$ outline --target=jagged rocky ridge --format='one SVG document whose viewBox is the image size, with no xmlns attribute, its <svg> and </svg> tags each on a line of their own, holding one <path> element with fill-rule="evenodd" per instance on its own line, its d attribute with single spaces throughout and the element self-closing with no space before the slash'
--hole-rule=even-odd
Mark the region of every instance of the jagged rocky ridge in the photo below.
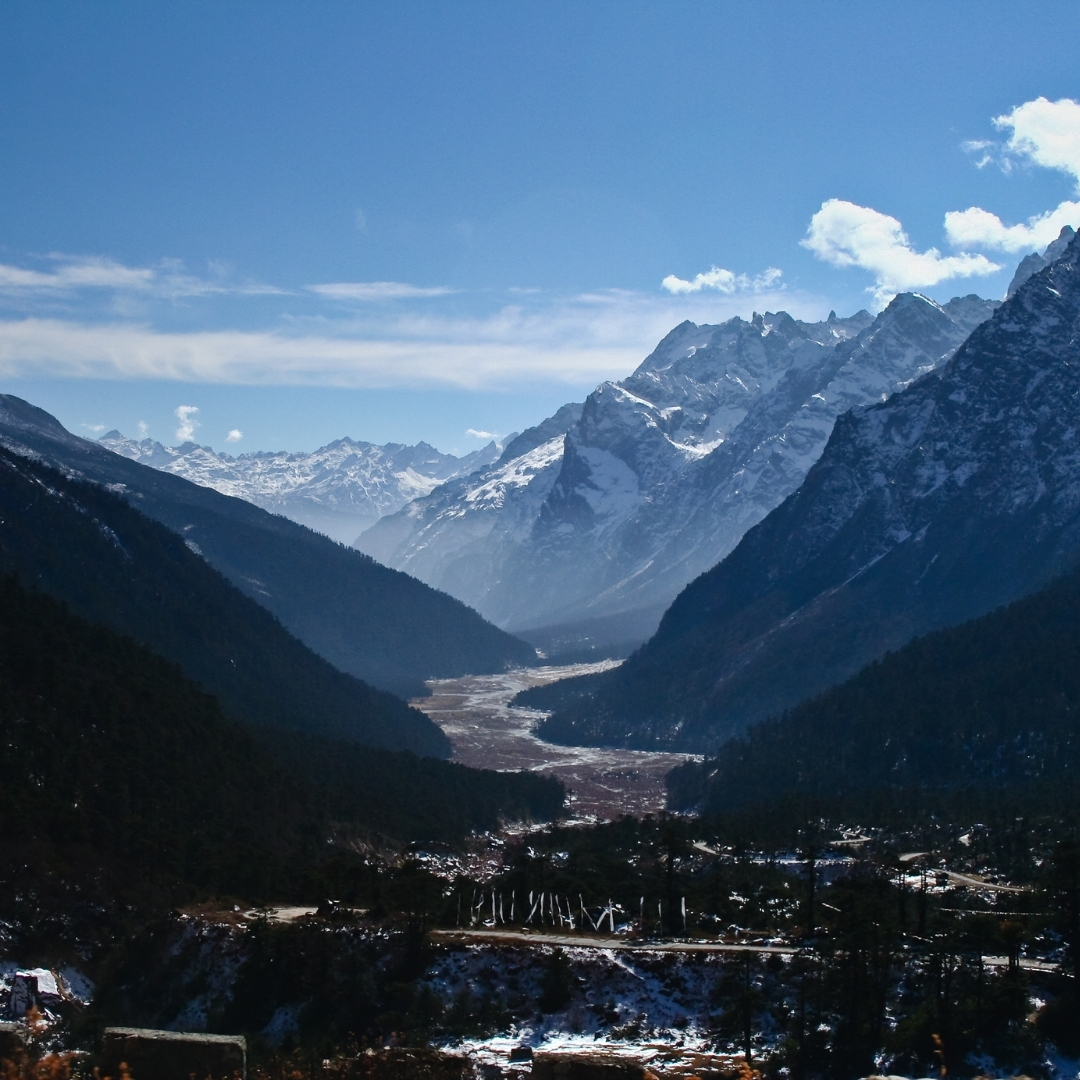
<svg viewBox="0 0 1080 1080">
<path fill-rule="evenodd" d="M 254 452 L 234 456 L 188 441 L 175 448 L 150 439 L 135 441 L 114 430 L 97 441 L 118 454 L 291 518 L 347 545 L 382 516 L 396 511 L 411 500 L 429 494 L 436 486 L 454 477 L 465 476 L 493 462 L 503 447 L 494 442 L 463 457 L 441 453 L 424 441 L 414 446 L 392 443 L 381 446 L 347 438 L 339 439 L 313 452 Z"/>
<path fill-rule="evenodd" d="M 663 611 L 684 585 L 726 555 L 744 534 L 797 487 L 824 446 L 837 415 L 853 406 L 877 401 L 943 362 L 997 304 L 970 295 L 941 305 L 919 295 L 901 294 L 876 319 L 866 313 L 809 325 L 782 312 L 700 327 L 688 322 L 674 329 L 628 380 L 601 384 L 582 406 L 570 406 L 508 446 L 494 466 L 444 485 L 376 524 L 356 541 L 362 550 L 468 602 L 490 619 L 539 643 L 534 628 L 589 622 L 596 635 L 642 641 L 653 631 Z"/>
<path fill-rule="evenodd" d="M 534 649 L 491 625 L 459 601 L 287 519 L 240 500 L 120 456 L 96 443 L 70 434 L 54 417 L 18 398 L 0 394 L 0 444 L 21 455 L 35 457 L 71 475 L 107 485 L 143 513 L 173 530 L 243 593 L 274 614 L 288 630 L 336 668 L 402 696 L 424 695 L 426 679 L 501 671 L 510 666 L 535 663 Z"/>
<path fill-rule="evenodd" d="M 1036 251 L 1029 254 L 1019 263 L 1007 291 L 1006 298 L 1011 297 L 1015 292 L 1026 280 L 1058 259 L 1063 254 L 1075 235 L 1075 230 L 1071 227 L 1066 225 L 1061 230 L 1057 239 L 1050 244 L 1041 254 Z"/>
<path fill-rule="evenodd" d="M 951 361 L 880 404 L 855 409 L 839 418 L 825 451 L 797 492 L 745 536 L 732 554 L 685 589 L 665 615 L 657 634 L 618 671 L 553 692 L 563 705 L 541 728 L 546 738 L 576 742 L 714 750 L 724 739 L 821 691 L 919 634 L 964 621 L 1033 591 L 1080 560 L 1080 241 L 1072 240 L 1061 259 L 1028 279 L 961 347 Z"/>
</svg>

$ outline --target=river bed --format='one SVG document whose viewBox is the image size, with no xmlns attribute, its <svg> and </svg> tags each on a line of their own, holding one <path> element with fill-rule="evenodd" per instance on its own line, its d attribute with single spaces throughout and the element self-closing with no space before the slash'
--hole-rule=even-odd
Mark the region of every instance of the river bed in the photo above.
<svg viewBox="0 0 1080 1080">
<path fill-rule="evenodd" d="M 665 799 L 664 774 L 688 758 L 685 754 L 562 746 L 540 741 L 532 731 L 546 713 L 509 707 L 510 700 L 522 689 L 617 666 L 614 660 L 598 663 L 554 666 L 514 670 L 494 675 L 472 676 L 428 682 L 432 695 L 411 702 L 441 726 L 453 745 L 453 760 L 469 766 L 507 771 L 530 770 L 557 777 L 566 785 L 570 800 L 570 815 L 573 820 L 588 821 L 612 820 L 623 814 L 640 815 L 662 811 Z"/>
</svg>

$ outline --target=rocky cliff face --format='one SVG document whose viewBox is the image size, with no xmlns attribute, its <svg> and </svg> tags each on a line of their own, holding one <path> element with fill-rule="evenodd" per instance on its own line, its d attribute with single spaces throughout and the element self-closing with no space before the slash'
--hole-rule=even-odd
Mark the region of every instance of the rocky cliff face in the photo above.
<svg viewBox="0 0 1080 1080">
<path fill-rule="evenodd" d="M 1011 297 L 1026 280 L 1058 259 L 1064 252 L 1076 234 L 1071 226 L 1064 226 L 1060 232 L 1059 237 L 1048 246 L 1043 253 L 1032 252 L 1021 261 L 1008 288 L 1006 298 Z"/>
<path fill-rule="evenodd" d="M 639 654 L 605 680 L 578 687 L 579 704 L 568 703 L 545 727 L 547 738 L 706 749 L 748 724 L 802 701 L 920 633 L 963 621 L 1032 591 L 1080 558 L 1080 240 L 1074 239 L 1057 261 L 1028 279 L 990 320 L 978 326 L 949 362 L 881 403 L 855 409 L 839 417 L 825 451 L 800 488 L 745 536 L 732 555 L 688 586 L 667 612 L 658 632 Z M 914 298 L 897 298 L 896 304 L 918 311 Z"/>
<path fill-rule="evenodd" d="M 902 294 L 876 318 L 865 313 L 808 325 L 780 311 L 703 327 L 687 322 L 674 329 L 627 380 L 601 384 L 582 406 L 568 406 L 485 471 L 442 487 L 379 522 L 356 542 L 362 550 L 468 602 L 498 624 L 518 630 L 608 618 L 615 626 L 639 623 L 643 640 L 680 589 L 731 551 L 742 535 L 797 487 L 825 445 L 837 416 L 851 407 L 877 401 L 948 359 L 973 328 L 990 315 L 996 304 L 974 297 L 958 298 L 943 306 L 918 295 Z"/>
<path fill-rule="evenodd" d="M 260 452 L 231 456 L 191 442 L 170 448 L 150 439 L 135 441 L 114 430 L 98 440 L 102 445 L 128 458 L 279 513 L 348 545 L 383 515 L 393 513 L 413 499 L 429 494 L 436 486 L 456 476 L 464 476 L 493 462 L 501 449 L 495 442 L 465 457 L 443 454 L 424 442 L 413 446 L 392 443 L 380 446 L 343 437 L 311 453 Z"/>
</svg>

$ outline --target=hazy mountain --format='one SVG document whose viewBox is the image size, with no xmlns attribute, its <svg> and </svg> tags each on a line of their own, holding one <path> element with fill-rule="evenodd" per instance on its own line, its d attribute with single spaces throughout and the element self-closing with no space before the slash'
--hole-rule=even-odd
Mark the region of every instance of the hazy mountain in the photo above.
<svg viewBox="0 0 1080 1080">
<path fill-rule="evenodd" d="M 272 726 L 345 739 L 370 745 L 447 757 L 450 749 L 446 736 L 427 716 L 394 697 L 334 668 L 290 634 L 269 612 L 235 588 L 196 551 L 196 545 L 147 517 L 99 485 L 70 479 L 42 464 L 0 449 L 0 570 L 63 601 L 79 616 L 126 635 L 181 667 L 187 676 L 215 695 L 229 715 L 254 726 Z"/>
<path fill-rule="evenodd" d="M 66 472 L 109 486 L 139 510 L 189 540 L 207 561 L 241 591 L 273 613 L 289 631 L 340 670 L 402 695 L 423 694 L 425 679 L 504 670 L 508 666 L 536 662 L 532 648 L 492 626 L 460 602 L 291 521 L 243 501 L 120 456 L 102 446 L 68 433 L 52 416 L 15 397 L 0 394 L 0 443 L 21 454 L 35 455 Z"/>
<path fill-rule="evenodd" d="M 384 514 L 393 513 L 411 500 L 428 494 L 439 484 L 454 477 L 466 475 L 494 461 L 503 447 L 494 442 L 463 457 L 441 453 L 423 441 L 415 446 L 391 443 L 381 446 L 343 438 L 310 453 L 256 452 L 232 456 L 189 441 L 171 449 L 151 439 L 135 441 L 111 430 L 98 441 L 118 454 L 286 516 L 347 545 Z"/>
<path fill-rule="evenodd" d="M 838 414 L 880 399 L 943 362 L 996 305 L 976 297 L 957 298 L 942 306 L 922 296 L 902 293 L 876 319 L 865 312 L 816 324 L 799 322 L 783 312 L 702 327 L 688 322 L 674 329 L 628 380 L 601 384 L 582 406 L 570 406 L 507 449 L 493 466 L 443 486 L 379 522 L 356 542 L 363 550 L 467 601 L 487 617 L 540 643 L 537 627 L 556 627 L 546 637 L 571 642 L 573 624 L 598 637 L 644 640 L 681 587 L 725 556 L 744 534 L 797 487 L 822 450 Z"/>
<path fill-rule="evenodd" d="M 1080 244 L 1074 240 L 1059 260 L 1030 278 L 964 344 L 949 363 L 881 403 L 852 410 L 838 419 L 826 449 L 797 492 L 747 534 L 732 554 L 689 586 L 668 610 L 655 637 L 623 666 L 606 677 L 551 692 L 578 695 L 543 726 L 545 737 L 571 741 L 713 749 L 734 732 L 818 693 L 919 634 L 964 621 L 1032 591 L 1080 560 Z"/>
</svg>

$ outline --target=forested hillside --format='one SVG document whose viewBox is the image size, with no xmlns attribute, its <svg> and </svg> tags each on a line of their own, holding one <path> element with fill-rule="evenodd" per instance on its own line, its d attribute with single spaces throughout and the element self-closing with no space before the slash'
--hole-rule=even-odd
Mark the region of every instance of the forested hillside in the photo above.
<svg viewBox="0 0 1080 1080">
<path fill-rule="evenodd" d="M 314 732 L 371 745 L 448 757 L 449 744 L 437 725 L 398 699 L 335 669 L 286 631 L 271 614 L 238 591 L 176 534 L 138 512 L 116 495 L 94 484 L 71 480 L 42 465 L 0 450 L 0 572 L 17 572 L 23 580 L 68 603 L 75 613 L 128 635 L 177 664 L 191 678 L 216 695 L 229 715 L 249 723 Z"/>
<path fill-rule="evenodd" d="M 197 545 L 207 561 L 243 593 L 274 614 L 289 631 L 340 670 L 404 697 L 425 694 L 425 679 L 500 671 L 537 662 L 534 649 L 490 624 L 459 601 L 291 521 L 246 502 L 124 458 L 97 444 L 70 434 L 53 416 L 16 397 L 0 394 L 0 446 L 34 456 L 66 472 L 110 486 L 131 505 Z"/>
<path fill-rule="evenodd" d="M 1032 596 L 960 626 L 932 633 L 873 663 L 847 682 L 780 716 L 751 727 L 744 737 L 727 742 L 715 759 L 680 766 L 669 775 L 670 802 L 677 808 L 700 807 L 711 814 L 792 798 L 877 806 L 882 813 L 929 796 L 972 792 L 974 814 L 1006 791 L 1011 799 L 1057 798 L 1064 781 L 1074 784 L 1080 765 L 1080 571 L 1073 571 Z"/>
<path fill-rule="evenodd" d="M 218 703 L 170 663 L 130 639 L 74 616 L 64 605 L 5 576 L 0 577 L 0 732 L 7 769 L 0 790 L 0 882 L 5 916 L 31 917 L 35 907 L 69 909 L 77 922 L 88 896 L 133 899 L 150 892 L 175 898 L 207 890 L 236 892 L 250 899 L 319 894 L 320 860 L 336 851 L 327 838 L 376 831 L 389 838 L 456 841 L 471 829 L 493 828 L 501 818 L 546 818 L 560 812 L 563 791 L 555 781 L 535 776 L 486 772 L 433 760 L 285 732 L 251 732 L 225 716 Z"/>
</svg>

